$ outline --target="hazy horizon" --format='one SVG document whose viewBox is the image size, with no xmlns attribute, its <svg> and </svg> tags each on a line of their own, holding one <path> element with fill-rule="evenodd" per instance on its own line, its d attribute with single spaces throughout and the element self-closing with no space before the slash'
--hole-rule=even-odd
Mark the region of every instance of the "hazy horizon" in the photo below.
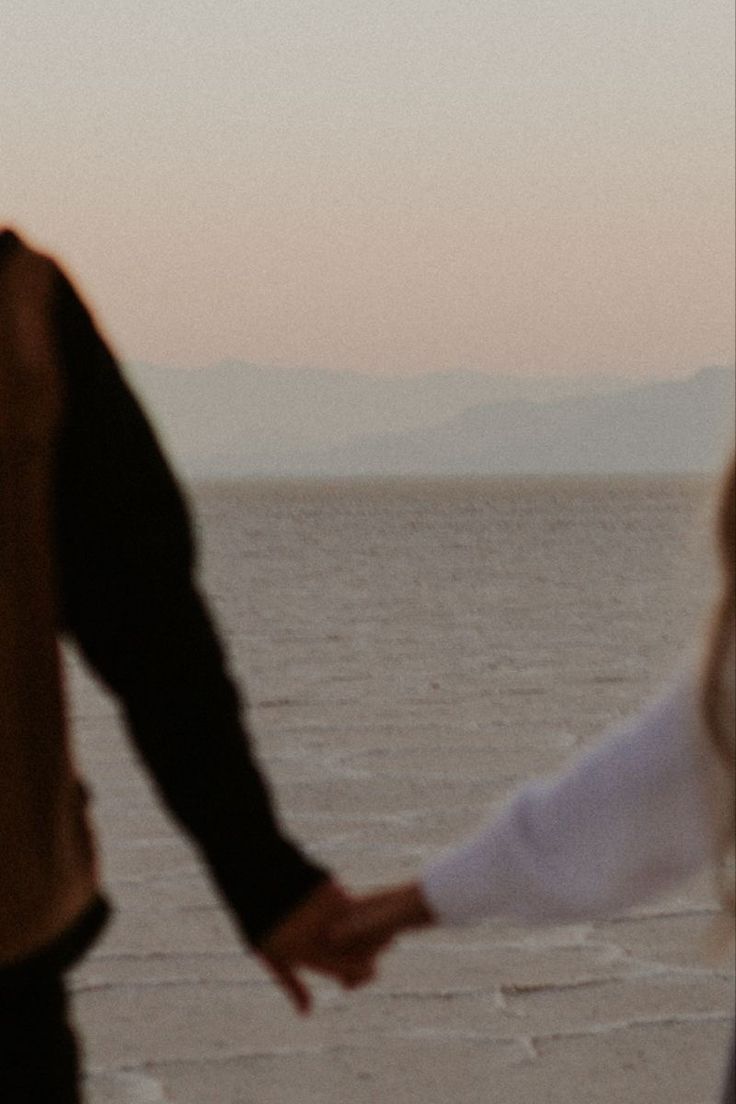
<svg viewBox="0 0 736 1104">
<path fill-rule="evenodd" d="M 261 366 L 232 363 L 202 370 L 132 366 L 127 373 L 177 464 L 189 475 L 336 475 L 556 473 L 640 471 L 709 471 L 720 465 L 733 435 L 734 368 L 710 367 L 678 378 L 643 382 L 596 375 L 584 384 L 564 377 L 490 376 L 473 372 L 387 377 L 295 369 L 275 371 Z"/>
<path fill-rule="evenodd" d="M 490 375 L 655 378 L 734 360 L 733 93 L 733 10 L 716 0 L 625 0 L 621 4 L 451 0 L 440 8 L 413 0 L 276 0 L 268 4 L 157 0 L 111 9 L 89 0 L 10 0 L 0 10 L 0 106 L 3 116 L 0 218 L 65 259 L 123 360 L 192 366 L 230 361 L 391 376 L 475 369 Z"/>
</svg>

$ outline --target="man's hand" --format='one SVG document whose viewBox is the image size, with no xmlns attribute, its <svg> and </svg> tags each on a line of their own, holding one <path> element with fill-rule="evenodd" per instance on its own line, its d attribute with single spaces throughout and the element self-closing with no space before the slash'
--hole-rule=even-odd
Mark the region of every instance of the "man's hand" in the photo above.
<svg viewBox="0 0 736 1104">
<path fill-rule="evenodd" d="M 341 939 L 337 946 L 330 942 L 330 933 L 336 924 L 347 921 L 353 910 L 353 901 L 335 881 L 329 881 L 322 884 L 263 939 L 258 948 L 267 968 L 300 1012 L 307 1013 L 311 1006 L 311 992 L 297 973 L 299 966 L 335 978 L 346 988 L 355 988 L 371 980 L 375 973 L 374 959 L 377 952 L 386 941 L 361 938 L 359 947 L 351 947 L 349 939 Z"/>
</svg>

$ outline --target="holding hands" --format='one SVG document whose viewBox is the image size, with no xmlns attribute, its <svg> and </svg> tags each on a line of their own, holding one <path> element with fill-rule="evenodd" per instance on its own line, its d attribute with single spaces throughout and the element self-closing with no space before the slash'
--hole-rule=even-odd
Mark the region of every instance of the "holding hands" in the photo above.
<svg viewBox="0 0 736 1104">
<path fill-rule="evenodd" d="M 364 985 L 375 977 L 375 960 L 378 953 L 386 949 L 399 932 L 432 924 L 432 916 L 422 896 L 418 883 L 409 883 L 353 898 L 335 881 L 328 881 L 320 886 L 267 935 L 258 948 L 266 967 L 300 1013 L 307 1013 L 311 1007 L 311 992 L 297 971 L 307 969 L 332 978 L 349 990 Z"/>
<path fill-rule="evenodd" d="M 428 926 L 434 923 L 434 918 L 426 902 L 419 883 L 414 881 L 371 892 L 355 899 L 349 912 L 335 921 L 330 933 L 332 945 L 340 952 L 365 953 L 371 948 L 377 949 L 387 947 L 395 937 L 404 931 Z"/>
</svg>

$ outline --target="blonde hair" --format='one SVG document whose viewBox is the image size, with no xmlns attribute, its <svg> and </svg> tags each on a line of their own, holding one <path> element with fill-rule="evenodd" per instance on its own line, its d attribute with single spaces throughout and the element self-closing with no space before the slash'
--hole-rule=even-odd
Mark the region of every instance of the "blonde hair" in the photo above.
<svg viewBox="0 0 736 1104">
<path fill-rule="evenodd" d="M 721 591 L 713 613 L 711 629 L 707 641 L 701 680 L 701 711 L 705 729 L 732 781 L 729 787 L 728 807 L 721 821 L 717 843 L 717 874 L 719 894 L 724 906 L 733 914 L 736 904 L 732 879 L 728 876 L 729 860 L 733 857 L 736 816 L 733 783 L 736 754 L 735 743 L 734 686 L 736 590 L 736 458 L 732 457 L 723 478 L 718 508 L 716 533 L 722 573 Z"/>
</svg>

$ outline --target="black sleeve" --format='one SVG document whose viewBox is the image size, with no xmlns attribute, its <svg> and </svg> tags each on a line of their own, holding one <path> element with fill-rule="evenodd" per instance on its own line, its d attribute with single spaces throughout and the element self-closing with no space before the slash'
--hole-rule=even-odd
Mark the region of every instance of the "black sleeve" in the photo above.
<svg viewBox="0 0 736 1104">
<path fill-rule="evenodd" d="M 187 513 L 182 497 L 146 419 L 71 286 L 61 277 L 57 309 L 66 392 L 57 471 L 58 532 L 63 624 L 96 672 L 121 700 L 134 741 L 170 810 L 202 849 L 215 880 L 249 940 L 256 942 L 326 876 L 279 831 L 267 787 L 250 754 L 238 696 L 226 670 L 223 654 L 206 609 L 193 581 L 193 549 Z"/>
</svg>

